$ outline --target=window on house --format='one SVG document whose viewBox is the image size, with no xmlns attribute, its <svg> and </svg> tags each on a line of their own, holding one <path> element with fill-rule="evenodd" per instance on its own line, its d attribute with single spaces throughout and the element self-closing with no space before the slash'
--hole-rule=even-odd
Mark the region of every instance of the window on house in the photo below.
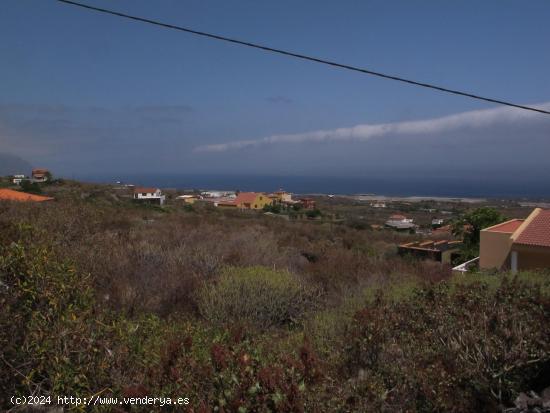
<svg viewBox="0 0 550 413">
<path fill-rule="evenodd" d="M 147 196 L 147 193 L 142 193 L 142 196 Z"/>
</svg>

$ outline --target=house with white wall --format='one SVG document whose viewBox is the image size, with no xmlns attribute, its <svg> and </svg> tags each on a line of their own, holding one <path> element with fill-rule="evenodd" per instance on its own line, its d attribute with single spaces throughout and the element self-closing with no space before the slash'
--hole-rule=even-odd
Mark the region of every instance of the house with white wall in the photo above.
<svg viewBox="0 0 550 413">
<path fill-rule="evenodd" d="M 414 224 L 413 219 L 407 218 L 406 216 L 398 214 L 391 215 L 385 223 L 386 228 L 391 228 L 395 230 L 399 230 L 410 231 L 414 230 L 417 226 Z"/>
<path fill-rule="evenodd" d="M 34 182 L 45 182 L 51 179 L 51 174 L 49 170 L 48 169 L 40 168 L 36 168 L 32 170 L 32 174 L 31 174 L 33 183 Z"/>
<path fill-rule="evenodd" d="M 385 208 L 387 207 L 385 202 L 377 201 L 370 204 L 370 206 L 374 208 Z"/>
<path fill-rule="evenodd" d="M 13 175 L 12 182 L 15 184 L 21 184 L 22 181 L 26 179 L 29 179 L 23 174 L 15 174 L 17 175 Z"/>
<path fill-rule="evenodd" d="M 138 187 L 134 188 L 133 196 L 134 200 L 141 202 L 163 205 L 165 202 L 165 196 L 160 189 L 156 188 Z"/>
</svg>

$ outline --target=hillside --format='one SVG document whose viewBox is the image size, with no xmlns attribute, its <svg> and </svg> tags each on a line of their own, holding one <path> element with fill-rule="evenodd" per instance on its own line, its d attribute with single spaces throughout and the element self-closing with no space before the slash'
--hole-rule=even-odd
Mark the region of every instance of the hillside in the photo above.
<svg viewBox="0 0 550 413">
<path fill-rule="evenodd" d="M 21 174 L 29 174 L 32 168 L 30 163 L 17 156 L 5 153 L 0 153 L 0 176 L 6 175 Z"/>
<path fill-rule="evenodd" d="M 165 207 L 135 205 L 124 191 L 111 186 L 62 181 L 41 187 L 44 193 L 57 199 L 46 204 L 0 203 L 0 358 L 0 409 L 14 408 L 6 395 L 77 396 L 107 403 L 111 397 L 158 397 L 183 398 L 178 406 L 94 406 L 93 411 L 291 412 L 438 411 L 496 411 L 510 405 L 521 391 L 540 391 L 549 386 L 550 356 L 550 323 L 550 273 L 451 276 L 450 266 L 398 256 L 396 245 L 418 236 L 388 231 L 375 231 L 356 222 L 369 214 L 365 206 L 343 201 L 339 205 L 320 204 L 325 217 L 340 214 L 339 220 L 284 220 L 258 212 L 225 211 L 206 205 L 182 206 L 171 197 Z"/>
</svg>

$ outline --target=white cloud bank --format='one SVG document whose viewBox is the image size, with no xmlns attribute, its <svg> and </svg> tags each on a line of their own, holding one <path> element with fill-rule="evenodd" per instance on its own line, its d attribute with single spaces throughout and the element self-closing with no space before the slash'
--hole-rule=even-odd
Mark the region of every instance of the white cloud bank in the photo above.
<svg viewBox="0 0 550 413">
<path fill-rule="evenodd" d="M 363 124 L 348 128 L 341 128 L 329 130 L 321 130 L 303 133 L 275 135 L 254 140 L 246 140 L 198 146 L 194 148 L 194 152 L 222 152 L 275 144 L 313 142 L 366 141 L 388 135 L 424 135 L 440 133 L 465 128 L 478 128 L 498 124 L 527 120 L 533 118 L 546 118 L 550 119 L 550 115 L 509 107 L 500 107 L 489 109 L 470 111 L 432 119 L 378 124 Z M 550 110 L 550 101 L 534 106 L 544 110 Z"/>
</svg>

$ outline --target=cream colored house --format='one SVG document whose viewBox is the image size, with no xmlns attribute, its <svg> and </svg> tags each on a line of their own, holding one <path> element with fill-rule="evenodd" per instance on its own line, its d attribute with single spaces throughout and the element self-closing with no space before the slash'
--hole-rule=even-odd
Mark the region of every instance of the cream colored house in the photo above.
<svg viewBox="0 0 550 413">
<path fill-rule="evenodd" d="M 550 268 L 550 211 L 537 208 L 524 220 L 515 219 L 484 229 L 480 233 L 480 245 L 479 268 L 484 269 L 503 269 L 515 272 L 519 270 Z"/>
<path fill-rule="evenodd" d="M 412 230 L 417 226 L 413 223 L 413 219 L 408 218 L 403 215 L 398 214 L 394 214 L 389 217 L 385 224 L 386 227 L 395 229 L 396 230 Z"/>
<path fill-rule="evenodd" d="M 35 182 L 44 182 L 48 181 L 51 177 L 51 174 L 49 170 L 41 168 L 36 168 L 32 170 L 32 181 Z"/>
<path fill-rule="evenodd" d="M 287 203 L 291 203 L 292 201 L 292 194 L 287 192 L 282 189 L 279 190 L 268 196 L 272 199 L 277 202 Z"/>
<path fill-rule="evenodd" d="M 200 196 L 196 195 L 185 194 L 176 197 L 177 200 L 182 202 L 186 204 L 193 204 L 200 199 L 201 199 Z"/>
</svg>

